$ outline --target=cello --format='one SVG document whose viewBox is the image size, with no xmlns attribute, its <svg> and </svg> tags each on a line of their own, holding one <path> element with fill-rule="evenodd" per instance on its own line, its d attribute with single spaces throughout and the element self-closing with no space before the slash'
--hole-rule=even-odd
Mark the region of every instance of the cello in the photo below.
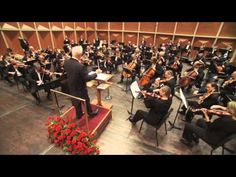
<svg viewBox="0 0 236 177">
<path fill-rule="evenodd" d="M 123 67 L 123 69 L 122 74 L 124 78 L 128 78 L 132 77 L 132 74 L 135 69 L 137 64 L 136 58 L 134 55 L 133 58 L 131 62 L 129 63 L 127 67 Z"/>
<path fill-rule="evenodd" d="M 156 68 L 157 60 L 155 57 L 153 60 L 153 63 L 151 67 L 145 72 L 144 71 L 143 77 L 139 80 L 139 84 L 140 86 L 144 86 L 147 85 L 154 76 L 156 72 Z"/>
</svg>

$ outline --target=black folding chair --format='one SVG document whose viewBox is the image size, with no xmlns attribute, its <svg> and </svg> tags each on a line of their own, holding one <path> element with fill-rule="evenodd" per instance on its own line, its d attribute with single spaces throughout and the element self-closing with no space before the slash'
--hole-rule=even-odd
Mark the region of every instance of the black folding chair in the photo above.
<svg viewBox="0 0 236 177">
<path fill-rule="evenodd" d="M 153 125 L 149 124 L 150 125 L 153 127 L 155 127 L 156 131 L 155 130 L 156 134 L 156 140 L 157 146 L 159 146 L 158 139 L 158 131 L 160 127 L 164 124 L 165 124 L 165 131 L 167 135 L 167 129 L 166 122 L 168 118 L 173 110 L 173 108 L 170 108 L 166 115 L 165 115 L 157 125 Z M 140 134 L 142 127 L 144 121 L 145 123 L 145 121 L 143 118 L 139 131 Z M 146 123 L 148 124 L 147 121 Z"/>
</svg>

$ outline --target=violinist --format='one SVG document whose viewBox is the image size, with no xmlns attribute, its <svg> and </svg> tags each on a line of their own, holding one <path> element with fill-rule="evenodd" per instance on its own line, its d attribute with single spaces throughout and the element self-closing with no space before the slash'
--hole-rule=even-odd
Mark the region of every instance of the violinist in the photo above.
<svg viewBox="0 0 236 177">
<path fill-rule="evenodd" d="M 174 57 L 175 59 L 170 61 L 168 64 L 170 66 L 167 66 L 167 68 L 172 70 L 174 75 L 175 79 L 177 79 L 177 76 L 175 75 L 179 75 L 180 78 L 183 66 L 181 59 L 180 61 L 180 56 L 176 56 Z"/>
<path fill-rule="evenodd" d="M 11 65 L 8 65 L 7 70 L 9 74 L 13 76 L 13 77 L 17 84 L 19 82 L 24 86 L 25 86 L 26 89 L 29 90 L 29 88 L 26 78 L 27 69 L 26 71 L 26 65 L 23 64 L 16 61 L 12 59 L 13 60 L 10 60 Z"/>
<path fill-rule="evenodd" d="M 221 86 L 221 92 L 223 92 L 225 94 L 232 94 L 236 92 L 235 90 L 236 84 L 236 71 L 234 71 L 228 79 L 224 80 Z"/>
<path fill-rule="evenodd" d="M 122 64 L 122 60 L 121 53 L 119 49 L 120 48 L 116 48 L 115 52 L 115 56 L 112 56 L 112 61 L 114 64 L 114 68 L 116 72 L 119 64 L 120 66 Z"/>
<path fill-rule="evenodd" d="M 208 83 L 206 87 L 207 92 L 198 98 L 198 100 L 188 100 L 188 102 L 189 106 L 195 109 L 205 108 L 209 109 L 212 105 L 218 104 L 218 99 L 219 95 L 217 91 L 218 91 L 218 87 L 217 84 L 213 83 Z M 187 113 L 185 117 L 187 121 L 191 121 L 194 115 L 193 114 L 191 110 L 191 108 Z M 182 107 L 182 111 L 179 112 L 180 114 L 185 115 L 186 109 L 183 105 Z"/>
<path fill-rule="evenodd" d="M 126 78 L 130 78 L 131 76 L 132 80 L 132 83 L 135 79 L 137 66 L 138 64 L 137 57 L 133 54 L 132 53 L 131 60 L 132 61 L 128 61 L 128 62 L 124 64 L 123 70 L 121 74 L 121 80 L 117 83 L 123 83 L 123 79 Z"/>
<path fill-rule="evenodd" d="M 37 94 L 38 91 L 42 88 L 43 88 L 43 84 L 50 81 L 51 79 L 51 74 L 50 72 L 46 72 L 38 62 L 35 62 L 33 65 L 33 69 L 30 71 L 29 72 L 27 76 L 27 80 L 28 80 L 30 84 L 31 92 L 32 96 L 36 99 L 36 103 L 39 104 L 40 104 L 41 101 Z M 51 95 L 50 90 L 51 89 L 45 88 L 45 92 L 47 92 L 47 97 L 50 101 L 51 98 Z"/>
<path fill-rule="evenodd" d="M 204 119 L 200 119 L 195 123 L 197 124 L 190 123 L 186 123 L 183 133 L 182 137 L 181 142 L 189 147 L 192 147 L 195 143 L 198 144 L 199 140 L 199 138 L 202 139 L 209 144 L 216 145 L 226 137 L 231 135 L 236 132 L 236 101 L 232 101 L 228 103 L 227 108 L 220 106 L 220 107 L 224 109 L 226 113 L 228 113 L 229 114 L 218 115 L 219 118 L 218 118 L 213 121 L 209 118 L 207 109 L 201 109 L 204 115 Z"/>
<path fill-rule="evenodd" d="M 173 72 L 172 70 L 166 70 L 164 74 L 164 77 L 162 79 L 158 78 L 157 78 L 153 84 L 152 83 L 151 89 L 154 90 L 161 87 L 165 85 L 169 86 L 171 88 L 171 92 L 172 96 L 176 93 L 173 92 L 175 92 L 174 87 L 175 89 L 176 81 L 174 77 Z"/>
<path fill-rule="evenodd" d="M 171 93 L 171 89 L 167 86 L 163 86 L 159 91 L 159 95 L 160 95 L 158 98 L 150 96 L 146 96 L 146 94 L 144 94 L 144 103 L 146 107 L 146 108 L 150 108 L 148 112 L 141 110 L 137 110 L 137 111 L 134 116 L 134 117 L 129 119 L 130 121 L 133 125 L 135 124 L 142 119 L 143 119 L 148 123 L 152 125 L 157 125 L 160 120 L 165 116 L 169 109 L 172 103 L 172 97 L 170 97 Z"/>
<path fill-rule="evenodd" d="M 8 69 L 7 69 L 10 64 L 7 59 L 6 55 L 2 55 L 4 56 L 0 56 L 0 72 L 2 79 L 6 80 L 9 84 L 11 86 L 13 86 L 14 83 L 10 80 L 9 76 L 10 76 L 8 72 Z"/>
</svg>

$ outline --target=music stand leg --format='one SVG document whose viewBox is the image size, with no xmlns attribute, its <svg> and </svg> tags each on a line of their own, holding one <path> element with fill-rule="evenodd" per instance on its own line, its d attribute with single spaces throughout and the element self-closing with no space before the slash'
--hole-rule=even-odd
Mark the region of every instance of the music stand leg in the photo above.
<svg viewBox="0 0 236 177">
<path fill-rule="evenodd" d="M 134 101 L 134 97 L 132 96 L 131 110 L 131 111 L 127 110 L 127 111 L 129 115 L 129 118 L 128 116 L 127 120 L 131 118 L 132 118 L 133 114 L 132 112 L 133 112 L 133 107 Z"/>
<path fill-rule="evenodd" d="M 111 97 L 109 93 L 109 88 L 107 88 L 108 92 L 108 95 L 104 98 L 107 100 L 111 100 L 112 99 L 112 95 Z"/>
<path fill-rule="evenodd" d="M 182 130 L 182 128 L 175 126 L 176 121 L 178 117 L 178 113 L 181 107 L 182 103 L 182 101 L 181 101 L 178 108 L 175 118 L 173 123 L 170 121 L 168 121 L 170 125 L 170 128 L 167 130 L 170 131 L 174 128 L 180 130 Z"/>
</svg>

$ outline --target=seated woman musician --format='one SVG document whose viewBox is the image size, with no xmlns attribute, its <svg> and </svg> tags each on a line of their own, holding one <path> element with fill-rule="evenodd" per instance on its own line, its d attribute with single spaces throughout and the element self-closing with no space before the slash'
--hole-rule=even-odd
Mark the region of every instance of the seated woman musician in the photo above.
<svg viewBox="0 0 236 177">
<path fill-rule="evenodd" d="M 160 88 L 158 95 L 154 94 L 151 94 L 151 96 L 148 92 L 144 91 L 140 92 L 144 95 L 144 103 L 146 107 L 146 108 L 150 108 L 149 112 L 148 112 L 141 110 L 137 110 L 137 111 L 134 116 L 134 117 L 129 119 L 130 121 L 133 125 L 137 122 L 143 119 L 148 123 L 152 125 L 157 125 L 162 118 L 166 115 L 172 103 L 171 90 L 168 86 L 164 86 Z"/>
<path fill-rule="evenodd" d="M 199 138 L 210 144 L 215 145 L 220 142 L 220 141 L 226 137 L 231 135 L 236 132 L 236 101 L 232 101 L 228 103 L 227 108 L 222 106 L 216 105 L 212 106 L 210 110 L 203 108 L 200 110 L 202 111 L 204 115 L 204 119 L 200 119 L 195 123 L 197 124 L 191 123 L 186 123 L 185 126 L 182 136 L 181 142 L 188 146 L 192 147 L 194 144 L 199 142 Z M 218 118 L 213 121 L 209 119 L 209 114 L 219 115 L 218 116 Z M 219 109 L 220 107 L 221 111 L 215 109 Z"/>
</svg>

